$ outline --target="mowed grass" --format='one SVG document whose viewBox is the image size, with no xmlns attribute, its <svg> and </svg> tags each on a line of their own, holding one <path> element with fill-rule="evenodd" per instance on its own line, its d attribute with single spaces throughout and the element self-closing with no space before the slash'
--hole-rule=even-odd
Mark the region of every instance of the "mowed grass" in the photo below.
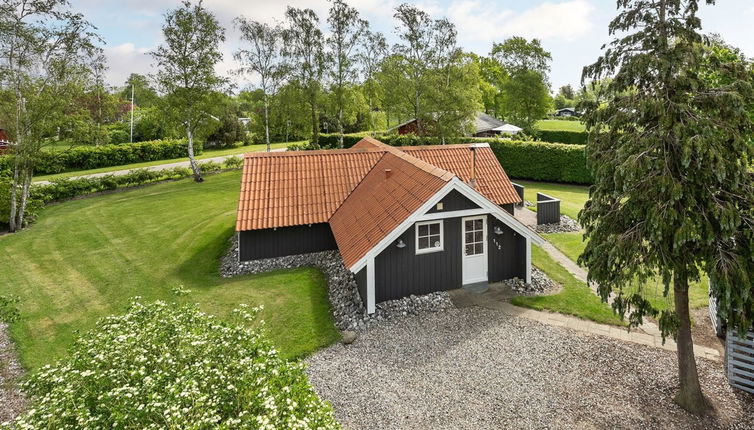
<svg viewBox="0 0 754 430">
<path fill-rule="evenodd" d="M 562 290 L 558 294 L 543 296 L 529 296 L 514 297 L 510 302 L 515 305 L 540 310 L 547 310 L 570 315 L 604 324 L 619 325 L 625 325 L 619 316 L 615 314 L 607 303 L 603 303 L 590 289 L 585 283 L 578 280 L 564 268 L 550 257 L 545 251 L 538 247 L 532 247 L 532 262 L 553 280 L 562 286 Z"/>
<path fill-rule="evenodd" d="M 514 179 L 513 181 L 525 187 L 525 199 L 535 204 L 537 200 L 537 193 L 540 192 L 551 196 L 561 200 L 561 213 L 577 220 L 579 211 L 583 208 L 588 198 L 588 187 L 578 185 L 566 184 L 548 183 Z"/>
<path fill-rule="evenodd" d="M 18 347 L 22 363 L 31 370 L 62 356 L 78 334 L 90 329 L 99 317 L 123 312 L 133 296 L 140 296 L 146 301 L 161 300 L 197 302 L 204 311 L 224 317 L 238 304 L 265 305 L 261 315 L 274 342 L 287 358 L 298 358 L 340 338 L 331 317 L 325 279 L 319 271 L 307 268 L 225 279 L 218 275 L 218 259 L 226 251 L 229 237 L 233 234 L 240 179 L 240 171 L 208 176 L 202 185 L 186 180 L 150 186 L 135 190 L 62 203 L 44 209 L 38 222 L 25 231 L 0 237 L 0 275 L 2 292 L 20 296 L 21 320 L 11 325 L 11 333 Z M 179 299 L 171 290 L 180 285 L 193 292 Z"/>
<path fill-rule="evenodd" d="M 552 130 L 579 131 L 585 131 L 585 127 L 583 123 L 579 121 L 564 120 L 550 119 L 545 120 L 541 120 L 536 123 L 536 128 L 543 130 Z"/>
<path fill-rule="evenodd" d="M 180 158 L 136 163 L 94 169 L 73 171 L 47 175 L 35 176 L 33 181 L 52 181 L 52 180 L 92 174 L 144 168 L 180 162 L 188 161 L 188 156 Z M 202 154 L 197 156 L 196 159 L 201 160 L 218 157 L 232 155 L 239 155 L 250 152 L 266 151 L 266 144 L 259 145 L 237 146 L 230 148 L 212 150 L 212 149 L 205 150 Z M 304 143 L 302 142 L 278 143 L 271 144 L 271 149 L 275 149 L 284 148 L 293 143 Z M 62 151 L 65 149 L 60 149 L 57 151 Z"/>
<path fill-rule="evenodd" d="M 656 309 L 662 310 L 674 307 L 672 285 L 667 297 L 664 296 L 664 285 L 659 277 L 642 284 L 637 281 L 623 289 L 626 294 L 640 293 L 645 299 L 649 300 Z M 542 235 L 545 239 L 551 243 L 573 261 L 577 261 L 579 256 L 582 254 L 586 244 L 582 241 L 583 233 L 575 232 L 577 233 L 560 233 L 546 234 Z M 708 295 L 709 281 L 707 277 L 703 276 L 700 282 L 690 283 L 689 299 L 691 308 L 699 308 L 708 306 Z"/>
</svg>

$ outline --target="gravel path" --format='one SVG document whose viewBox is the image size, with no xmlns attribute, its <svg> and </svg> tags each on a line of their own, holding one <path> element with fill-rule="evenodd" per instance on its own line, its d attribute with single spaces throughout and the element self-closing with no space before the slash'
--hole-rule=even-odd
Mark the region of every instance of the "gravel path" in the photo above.
<svg viewBox="0 0 754 430">
<path fill-rule="evenodd" d="M 11 420 L 24 410 L 25 402 L 25 398 L 18 388 L 17 380 L 22 376 L 22 368 L 18 362 L 12 342 L 9 337 L 6 324 L 0 323 L 0 423 Z"/>
<path fill-rule="evenodd" d="M 699 420 L 685 413 L 671 401 L 676 388 L 676 358 L 674 353 L 549 326 L 480 308 L 465 308 L 393 321 L 363 333 L 351 346 L 334 345 L 307 358 L 310 379 L 321 396 L 333 404 L 337 418 L 349 429 L 435 428 L 442 429 L 529 428 L 754 428 L 754 397 L 731 389 L 724 376 L 721 364 L 698 359 L 703 387 L 718 408 L 719 417 Z"/>
</svg>

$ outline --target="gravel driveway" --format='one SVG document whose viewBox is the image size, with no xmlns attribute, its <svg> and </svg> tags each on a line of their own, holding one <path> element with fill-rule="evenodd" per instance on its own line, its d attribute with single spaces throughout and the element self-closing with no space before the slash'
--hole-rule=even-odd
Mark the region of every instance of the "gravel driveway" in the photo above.
<svg viewBox="0 0 754 430">
<path fill-rule="evenodd" d="M 332 403 L 338 420 L 349 429 L 427 428 L 450 429 L 519 428 L 754 428 L 754 397 L 732 390 L 727 384 L 721 363 L 699 360 L 701 378 L 705 392 L 718 407 L 718 418 L 696 419 L 685 413 L 671 401 L 677 385 L 675 353 L 550 326 L 480 308 L 466 308 L 392 321 L 363 333 L 352 346 L 334 345 L 307 358 L 310 379 L 321 396 Z"/>
</svg>

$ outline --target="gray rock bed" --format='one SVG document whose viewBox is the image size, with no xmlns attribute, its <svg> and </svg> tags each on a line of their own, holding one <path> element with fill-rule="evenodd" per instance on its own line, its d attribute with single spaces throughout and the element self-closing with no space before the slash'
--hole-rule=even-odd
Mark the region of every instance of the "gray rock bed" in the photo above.
<svg viewBox="0 0 754 430">
<path fill-rule="evenodd" d="M 545 273 L 532 265 L 531 282 L 529 285 L 525 281 L 519 278 L 515 278 L 503 281 L 502 282 L 511 288 L 512 291 L 521 295 L 536 295 L 549 294 L 553 293 L 558 289 L 558 285 L 553 282 Z"/>
<path fill-rule="evenodd" d="M 577 221 L 566 215 L 560 215 L 560 223 L 545 224 L 537 225 L 534 228 L 537 233 L 545 234 L 552 233 L 561 233 L 576 232 L 581 231 L 581 227 Z"/>
<path fill-rule="evenodd" d="M 24 395 L 20 390 L 17 382 L 24 372 L 18 361 L 14 347 L 8 333 L 8 328 L 6 324 L 0 322 L 0 423 L 12 420 L 25 409 L 26 399 Z"/>
<path fill-rule="evenodd" d="M 363 333 L 350 345 L 337 344 L 320 351 L 307 359 L 310 379 L 319 394 L 333 405 L 337 419 L 348 429 L 395 429 L 588 428 L 671 428 L 696 429 L 719 428 L 754 429 L 754 397 L 729 388 L 721 363 L 698 360 L 700 375 L 705 392 L 718 407 L 718 418 L 697 419 L 681 410 L 672 400 L 676 387 L 676 355 L 671 352 L 545 325 L 482 308 L 467 308 L 406 318 L 388 322 Z"/>
<path fill-rule="evenodd" d="M 447 292 L 440 292 L 419 296 L 412 296 L 400 299 L 378 303 L 373 315 L 368 315 L 359 295 L 354 275 L 343 265 L 340 255 L 337 251 L 328 251 L 243 262 L 238 261 L 238 252 L 237 236 L 231 238 L 229 252 L 221 259 L 220 272 L 223 277 L 267 272 L 272 270 L 287 269 L 302 267 L 317 267 L 325 274 L 328 284 L 328 293 L 336 326 L 341 330 L 360 331 L 392 319 L 418 314 L 439 312 L 454 307 Z"/>
</svg>

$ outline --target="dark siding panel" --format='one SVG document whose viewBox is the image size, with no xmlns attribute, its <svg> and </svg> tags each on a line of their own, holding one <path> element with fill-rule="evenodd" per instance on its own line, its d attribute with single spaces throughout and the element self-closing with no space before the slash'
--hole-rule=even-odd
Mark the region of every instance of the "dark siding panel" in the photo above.
<svg viewBox="0 0 754 430">
<path fill-rule="evenodd" d="M 560 200 L 554 198 L 545 194 L 537 193 L 537 224 L 539 225 L 543 224 L 558 223 L 560 222 Z"/>
<path fill-rule="evenodd" d="M 506 205 L 501 205 L 501 208 L 507 212 L 512 215 L 515 215 L 514 210 L 514 204 L 504 204 Z"/>
<path fill-rule="evenodd" d="M 366 308 L 367 302 L 367 271 L 366 266 L 355 275 L 355 279 L 357 284 L 357 288 L 363 304 Z"/>
<path fill-rule="evenodd" d="M 415 255 L 415 232 L 413 226 L 400 236 L 407 246 L 401 249 L 397 248 L 394 242 L 375 258 L 375 267 L 376 301 L 380 302 L 408 296 L 412 294 L 426 294 L 432 292 L 449 290 L 461 287 L 462 280 L 461 273 L 461 218 L 443 219 L 444 251 Z"/>
<path fill-rule="evenodd" d="M 246 231 L 241 232 L 239 236 L 240 244 L 240 259 L 245 261 L 315 252 L 337 249 L 337 245 L 328 223 L 320 223 L 309 226 L 296 226 L 273 229 Z"/>
<path fill-rule="evenodd" d="M 480 207 L 456 190 L 451 190 L 441 201 L 443 204 L 443 210 L 437 210 L 436 206 L 429 210 L 427 213 L 447 212 L 479 208 Z"/>
<path fill-rule="evenodd" d="M 517 277 L 524 279 L 525 277 L 526 253 L 526 241 L 524 237 L 517 233 L 493 216 L 491 214 L 488 218 L 488 251 L 488 276 L 489 282 L 496 282 Z M 500 227 L 503 231 L 503 235 L 496 235 L 494 232 L 496 226 Z"/>
</svg>

